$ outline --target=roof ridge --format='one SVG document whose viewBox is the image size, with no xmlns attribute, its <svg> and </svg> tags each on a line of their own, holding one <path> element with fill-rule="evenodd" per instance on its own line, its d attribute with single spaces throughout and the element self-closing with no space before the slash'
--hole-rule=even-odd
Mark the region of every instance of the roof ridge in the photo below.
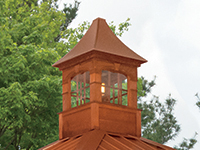
<svg viewBox="0 0 200 150">
<path fill-rule="evenodd" d="M 93 21 L 97 21 L 97 26 L 95 36 L 94 47 L 95 49 L 97 41 L 99 28 L 99 23 L 100 19 L 98 18 L 95 20 Z"/>
<path fill-rule="evenodd" d="M 94 150 L 92 149 L 97 149 L 99 145 L 104 137 L 106 133 L 105 131 L 94 129 L 96 130 L 94 130 L 84 133 L 76 148 L 79 149 L 86 150 L 90 149 Z"/>
</svg>

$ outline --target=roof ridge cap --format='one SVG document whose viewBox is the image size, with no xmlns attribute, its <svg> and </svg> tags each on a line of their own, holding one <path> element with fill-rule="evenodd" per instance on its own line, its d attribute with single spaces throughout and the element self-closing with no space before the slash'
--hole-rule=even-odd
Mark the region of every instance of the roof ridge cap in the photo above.
<svg viewBox="0 0 200 150">
<path fill-rule="evenodd" d="M 100 18 L 98 18 L 93 21 L 97 21 L 97 25 L 96 29 L 95 33 L 96 31 L 95 35 L 95 39 L 93 47 L 95 48 L 96 46 L 98 35 L 99 30 L 99 26 Z"/>
</svg>

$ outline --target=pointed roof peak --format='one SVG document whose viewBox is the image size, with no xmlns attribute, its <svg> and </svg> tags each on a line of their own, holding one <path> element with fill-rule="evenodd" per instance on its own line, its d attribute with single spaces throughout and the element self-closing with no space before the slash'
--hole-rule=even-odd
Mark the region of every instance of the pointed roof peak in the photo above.
<svg viewBox="0 0 200 150">
<path fill-rule="evenodd" d="M 101 18 L 96 18 L 86 33 L 73 49 L 53 65 L 53 67 L 59 67 L 59 65 L 72 59 L 82 55 L 88 53 L 92 51 L 97 51 L 110 54 L 119 56 L 123 57 L 128 58 L 139 61 L 142 63 L 147 62 L 146 60 L 137 54 L 129 48 L 117 38 L 117 37 L 112 31 L 107 24 L 105 19 Z"/>
<path fill-rule="evenodd" d="M 97 20 L 102 20 L 107 21 L 103 18 L 99 17 L 95 19 L 94 18 L 93 22 Z"/>
</svg>

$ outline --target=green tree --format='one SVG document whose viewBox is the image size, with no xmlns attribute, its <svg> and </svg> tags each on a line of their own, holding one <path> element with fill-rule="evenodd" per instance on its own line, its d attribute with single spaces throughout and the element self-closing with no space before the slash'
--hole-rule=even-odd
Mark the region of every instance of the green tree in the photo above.
<svg viewBox="0 0 200 150">
<path fill-rule="evenodd" d="M 62 109 L 61 82 L 61 73 L 55 68 L 51 67 L 51 65 L 63 56 L 70 49 L 66 48 L 65 42 L 61 41 L 61 36 L 66 30 L 71 21 L 76 17 L 79 4 L 79 2 L 75 1 L 74 5 L 65 5 L 63 10 L 59 10 L 56 1 L 48 0 L 39 1 L 35 0 L 30 1 L 26 0 L 0 0 L 0 65 L 1 63 L 0 72 L 0 145 L 2 149 L 19 149 L 19 145 L 23 149 L 36 149 L 54 141 L 58 139 L 58 118 L 57 113 Z M 75 42 L 71 39 L 72 45 Z M 71 45 L 69 41 L 67 45 Z"/>
<path fill-rule="evenodd" d="M 159 101 L 159 97 L 155 96 L 153 96 L 150 101 L 144 97 L 146 97 L 151 93 L 151 89 L 155 84 L 155 79 L 150 82 L 149 82 L 143 77 L 142 77 L 138 79 L 138 108 L 143 110 L 142 113 L 142 136 L 146 138 L 157 142 L 163 144 L 170 140 L 174 139 L 179 132 L 180 130 L 180 125 L 178 124 L 173 112 L 176 101 L 177 100 L 173 99 L 170 95 L 166 98 L 164 105 Z"/>
<path fill-rule="evenodd" d="M 1 63 L 0 72 L 0 138 L 0 148 L 5 149 L 34 149 L 41 147 L 58 139 L 58 119 L 57 112 L 60 112 L 62 107 L 61 72 L 51 66 L 55 62 L 58 60 L 76 45 L 89 27 L 89 23 L 85 22 L 77 28 L 73 29 L 67 27 L 75 17 L 78 9 L 79 3 L 75 1 L 74 5 L 65 6 L 63 10 L 59 10 L 56 1 L 44 0 L 40 2 L 36 1 L 16 0 L 2 0 L 0 6 L 0 65 Z M 120 24 L 121 30 L 119 34 L 123 32 L 123 28 L 126 29 L 126 23 Z"/>
<path fill-rule="evenodd" d="M 174 115 L 174 107 L 176 103 L 176 100 L 171 97 L 171 94 L 167 97 L 164 103 L 164 104 L 159 101 L 159 97 L 153 95 L 151 100 L 149 101 L 146 97 L 150 95 L 152 90 L 152 89 L 155 84 L 155 81 L 156 77 L 151 81 L 150 82 L 143 77 L 142 77 L 138 79 L 138 107 L 143 110 L 142 113 L 142 136 L 146 138 L 157 142 L 163 144 L 169 141 L 170 140 L 174 140 L 180 131 L 180 126 L 177 121 L 175 116 Z M 180 150 L 187 150 L 192 149 L 197 142 L 196 137 L 197 133 L 195 133 L 195 136 L 189 139 L 184 138 L 182 142 L 178 145 L 174 146 L 175 149 Z"/>
<path fill-rule="evenodd" d="M 178 146 L 173 147 L 178 150 L 188 150 L 194 148 L 194 146 L 197 142 L 196 138 L 197 134 L 196 132 L 194 136 L 195 137 L 193 137 L 189 139 L 184 138 L 182 142 L 183 143 L 178 144 L 180 145 Z"/>
</svg>

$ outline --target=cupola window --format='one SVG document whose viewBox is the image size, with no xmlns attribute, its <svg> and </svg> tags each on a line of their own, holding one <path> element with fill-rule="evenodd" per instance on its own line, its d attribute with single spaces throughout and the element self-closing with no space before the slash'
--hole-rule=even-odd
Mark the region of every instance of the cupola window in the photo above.
<svg viewBox="0 0 200 150">
<path fill-rule="evenodd" d="M 71 81 L 71 108 L 76 107 L 89 102 L 90 100 L 90 78 L 89 71 L 85 72 L 86 73 L 76 75 Z"/>
<path fill-rule="evenodd" d="M 115 104 L 125 105 L 126 106 L 128 105 L 127 96 L 127 79 L 125 75 L 118 73 L 114 73 L 109 71 L 103 70 L 102 73 L 102 83 L 101 88 L 102 98 L 102 102 L 107 102 Z"/>
</svg>

